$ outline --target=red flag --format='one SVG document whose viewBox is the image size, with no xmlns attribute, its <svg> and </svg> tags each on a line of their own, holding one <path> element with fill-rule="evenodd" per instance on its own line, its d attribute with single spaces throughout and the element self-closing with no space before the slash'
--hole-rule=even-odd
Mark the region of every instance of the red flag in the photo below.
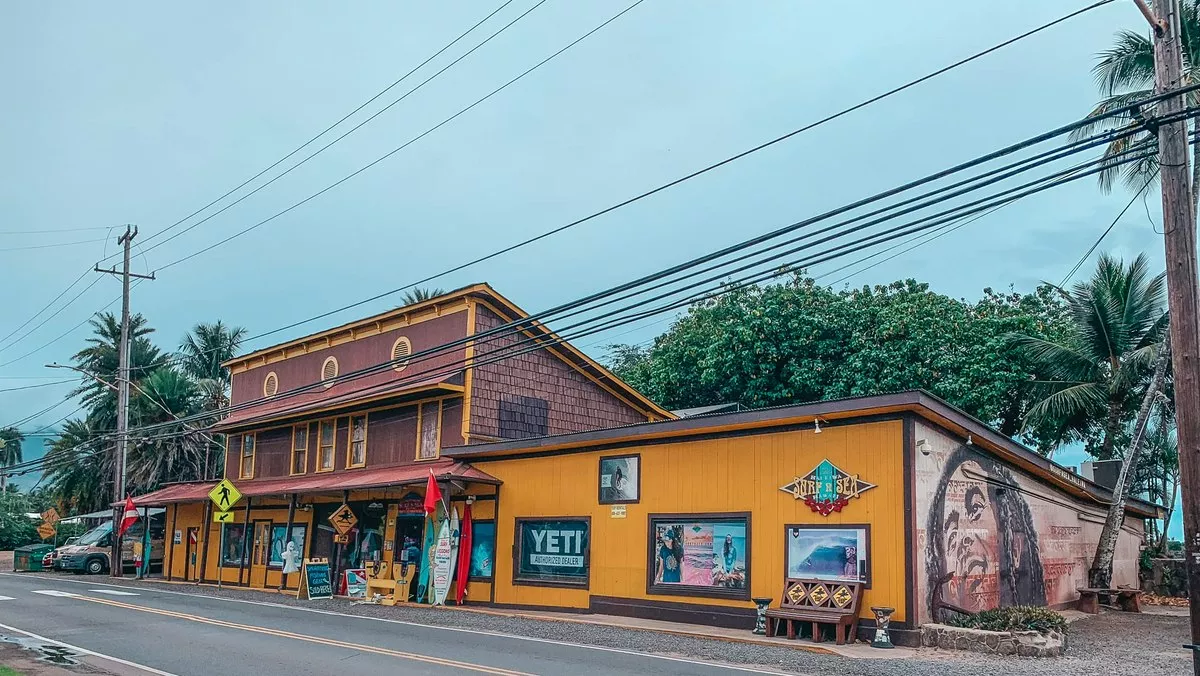
<svg viewBox="0 0 1200 676">
<path fill-rule="evenodd" d="M 427 516 L 435 512 L 438 504 L 442 499 L 442 495 L 432 470 L 430 470 L 424 500 L 424 511 Z"/>
<path fill-rule="evenodd" d="M 117 535 L 122 537 L 128 529 L 137 521 L 139 517 L 136 506 L 130 497 L 127 497 L 125 502 L 124 513 Z"/>
<path fill-rule="evenodd" d="M 465 596 L 470 570 L 472 543 L 472 521 L 471 506 L 469 502 L 465 507 L 462 520 L 460 524 L 460 534 L 457 567 L 456 593 L 455 598 L 457 604 L 461 605 Z"/>
</svg>

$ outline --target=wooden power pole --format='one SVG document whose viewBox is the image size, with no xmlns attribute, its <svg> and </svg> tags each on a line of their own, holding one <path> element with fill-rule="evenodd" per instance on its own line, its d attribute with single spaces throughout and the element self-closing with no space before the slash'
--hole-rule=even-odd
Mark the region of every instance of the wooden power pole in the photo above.
<svg viewBox="0 0 1200 676">
<path fill-rule="evenodd" d="M 1200 300 L 1196 245 L 1196 216 L 1190 187 L 1188 123 L 1186 119 L 1159 126 L 1158 136 L 1172 359 L 1175 388 L 1178 445 L 1181 479 L 1184 544 L 1190 601 L 1191 643 L 1194 673 L 1200 676 Z M 1153 8 L 1156 93 L 1162 94 L 1183 87 L 1181 15 L 1179 0 L 1154 0 Z M 1161 118 L 1179 114 L 1186 108 L 1184 96 L 1165 97 L 1157 106 L 1156 115 Z"/>
<path fill-rule="evenodd" d="M 111 536 L 110 573 L 112 577 L 123 577 L 122 539 L 118 534 L 124 511 L 125 485 L 128 436 L 127 431 L 128 425 L 130 338 L 129 334 L 130 316 L 130 278 L 154 279 L 154 275 L 139 275 L 130 272 L 132 239 L 137 235 L 137 228 L 127 225 L 125 232 L 117 241 L 123 246 L 123 265 L 120 273 L 114 268 L 107 270 L 95 266 L 95 271 L 120 276 L 122 280 L 122 308 L 120 341 L 118 348 L 116 447 L 114 462 L 114 504 Z M 148 522 L 144 527 L 149 528 Z"/>
</svg>

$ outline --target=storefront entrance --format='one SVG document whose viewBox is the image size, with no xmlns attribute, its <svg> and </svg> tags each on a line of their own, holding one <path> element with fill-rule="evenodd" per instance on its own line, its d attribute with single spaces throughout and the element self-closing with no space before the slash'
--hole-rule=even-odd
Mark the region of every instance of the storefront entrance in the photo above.
<svg viewBox="0 0 1200 676">
<path fill-rule="evenodd" d="M 198 551 L 199 527 L 188 527 L 185 552 L 186 569 L 185 576 L 188 581 L 194 581 L 198 580 Z"/>
<path fill-rule="evenodd" d="M 395 531 L 396 535 L 394 544 L 395 554 L 395 565 L 406 565 L 416 566 L 412 579 L 417 580 L 419 576 L 422 546 L 424 535 L 425 520 L 423 516 L 402 514 L 397 517 Z M 412 592 L 416 589 L 414 581 Z"/>
<path fill-rule="evenodd" d="M 254 588 L 262 588 L 266 586 L 266 579 L 269 562 L 272 530 L 272 521 L 254 521 L 252 557 L 250 568 L 250 586 Z"/>
</svg>

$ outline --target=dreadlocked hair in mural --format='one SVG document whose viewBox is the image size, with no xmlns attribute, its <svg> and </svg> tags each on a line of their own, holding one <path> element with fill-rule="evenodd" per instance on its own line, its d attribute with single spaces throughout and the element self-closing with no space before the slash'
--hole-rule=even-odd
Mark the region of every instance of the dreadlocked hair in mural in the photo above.
<svg viewBox="0 0 1200 676">
<path fill-rule="evenodd" d="M 1046 593 L 1038 541 L 1032 514 L 1011 472 L 997 462 L 967 446 L 959 446 L 945 461 L 928 517 L 925 557 L 929 607 L 936 614 L 937 599 L 970 612 L 1016 605 L 1046 605 Z M 949 579 L 943 592 L 942 581 L 948 574 Z"/>
</svg>

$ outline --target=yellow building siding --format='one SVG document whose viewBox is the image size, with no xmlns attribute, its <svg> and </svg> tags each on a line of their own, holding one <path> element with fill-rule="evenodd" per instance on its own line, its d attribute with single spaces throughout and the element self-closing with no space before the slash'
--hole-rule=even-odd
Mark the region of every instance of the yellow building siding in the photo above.
<svg viewBox="0 0 1200 676">
<path fill-rule="evenodd" d="M 870 524 L 868 550 L 872 586 L 864 593 L 862 617 L 869 618 L 871 604 L 897 607 L 896 621 L 905 621 L 905 592 L 908 571 L 905 550 L 905 505 L 902 421 L 891 420 L 841 426 L 826 425 L 820 434 L 805 430 L 665 443 L 510 460 L 474 460 L 475 466 L 503 481 L 497 524 L 496 603 L 503 604 L 588 608 L 592 596 L 752 608 L 750 601 L 647 594 L 648 524 L 649 514 L 750 512 L 750 596 L 772 597 L 777 606 L 785 574 L 785 526 L 789 524 Z M 514 519 L 518 517 L 591 517 L 589 589 L 548 588 L 513 584 Z M 850 502 L 841 512 L 822 516 L 779 488 L 811 470 L 824 459 L 876 486 Z M 641 502 L 625 506 L 625 518 L 613 518 L 611 506 L 598 504 L 599 460 L 600 456 L 640 453 Z"/>
</svg>

